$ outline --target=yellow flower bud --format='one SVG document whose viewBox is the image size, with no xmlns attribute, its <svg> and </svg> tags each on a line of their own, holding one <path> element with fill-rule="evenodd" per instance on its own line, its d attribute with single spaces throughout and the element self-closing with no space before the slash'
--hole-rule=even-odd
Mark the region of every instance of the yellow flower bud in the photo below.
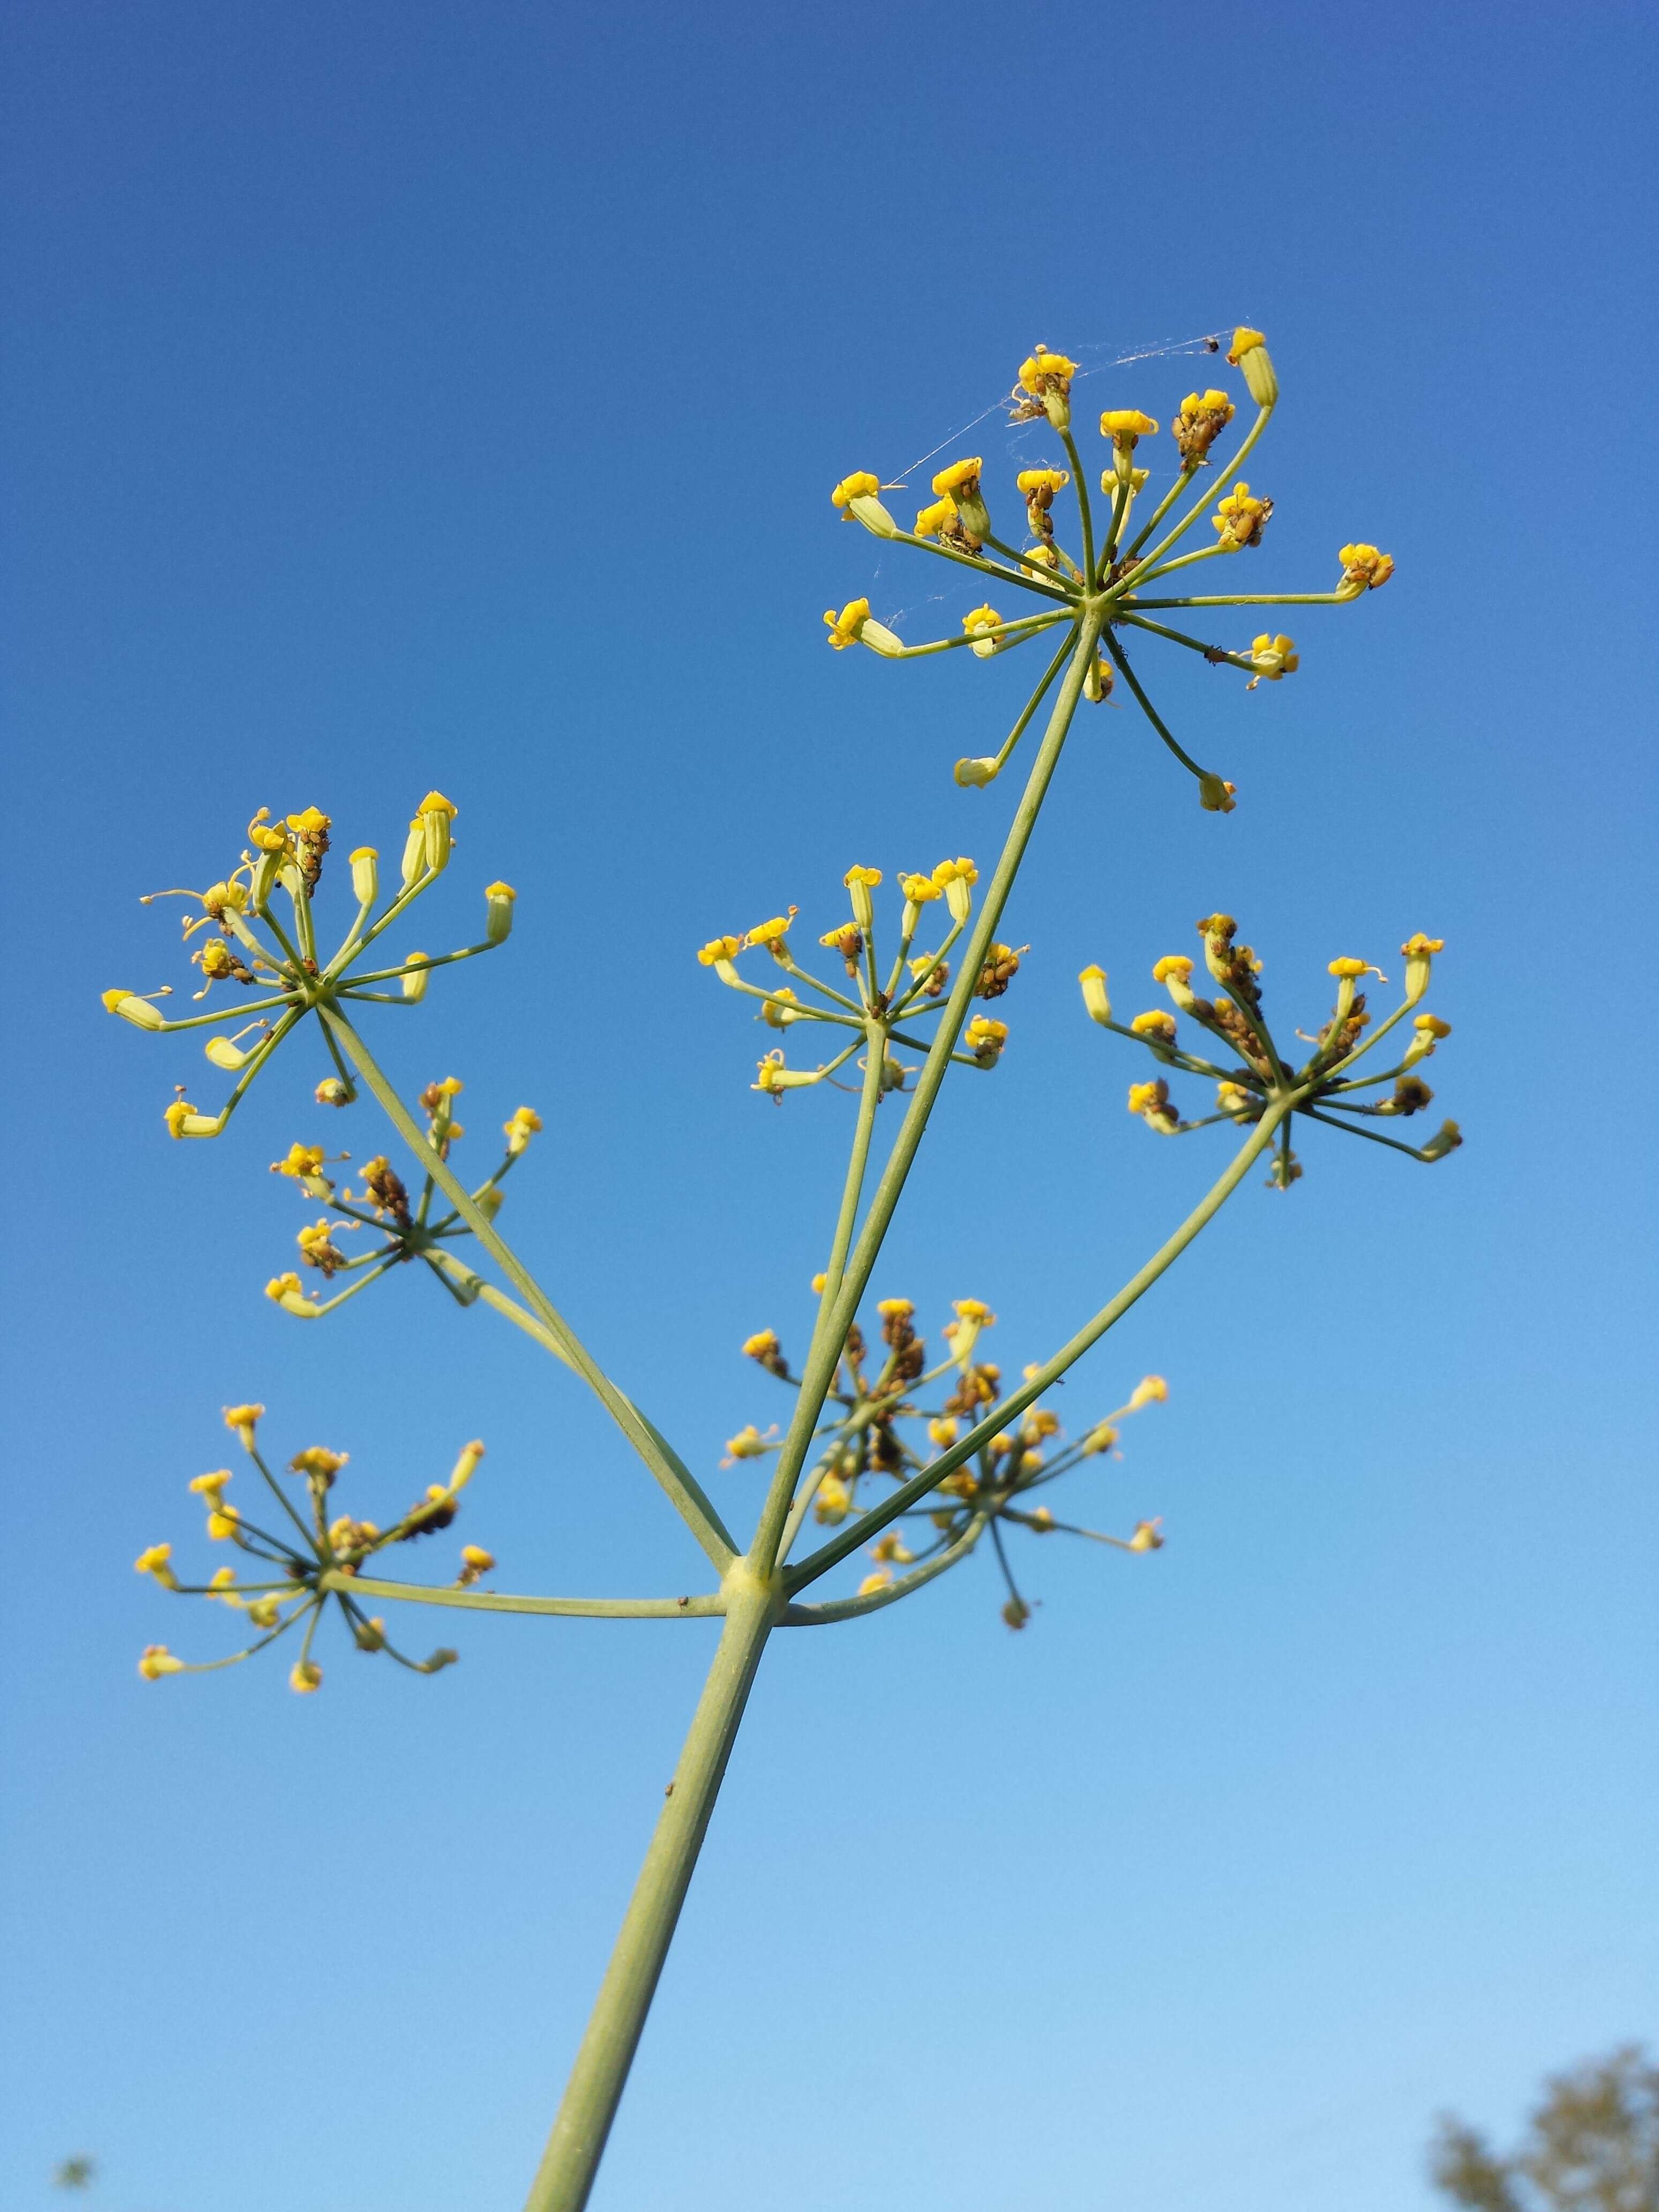
<svg viewBox="0 0 1659 2212">
<path fill-rule="evenodd" d="M 1277 682 L 1288 673 L 1296 672 L 1299 665 L 1299 658 L 1291 639 L 1286 635 L 1263 633 L 1253 641 L 1250 654 L 1251 662 L 1257 672 L 1247 688 L 1253 690 L 1263 679 Z"/>
<path fill-rule="evenodd" d="M 1139 1410 L 1149 1404 L 1167 1402 L 1169 1393 L 1167 1382 L 1158 1375 L 1148 1375 L 1141 1380 L 1132 1393 L 1128 1403 L 1130 1411 Z"/>
<path fill-rule="evenodd" d="M 1426 992 L 1430 978 L 1432 957 L 1443 950 L 1444 940 L 1430 938 L 1419 932 L 1401 945 L 1401 952 L 1406 960 L 1405 995 L 1407 1005 L 1417 1003 Z"/>
<path fill-rule="evenodd" d="M 882 882 L 882 871 L 854 865 L 847 872 L 842 880 L 850 891 L 852 908 L 858 927 L 868 933 L 873 923 L 873 906 L 871 896 L 871 889 Z"/>
<path fill-rule="evenodd" d="M 164 1588 L 175 1590 L 178 1586 L 176 1575 L 169 1564 L 172 1548 L 170 1544 L 163 1543 L 147 1547 L 134 1562 L 134 1570 L 137 1573 L 151 1575 Z"/>
<path fill-rule="evenodd" d="M 1105 410 L 1100 419 L 1101 434 L 1112 440 L 1115 448 L 1121 453 L 1132 453 L 1140 435 L 1156 434 L 1159 426 L 1154 419 L 1136 409 Z"/>
<path fill-rule="evenodd" d="M 1161 1517 L 1149 1522 L 1139 1522 L 1127 1547 L 1136 1553 L 1144 1553 L 1161 1548 L 1165 1540 L 1161 1533 Z"/>
<path fill-rule="evenodd" d="M 1177 1026 L 1174 1018 L 1164 1009 L 1155 1009 L 1136 1015 L 1129 1025 L 1133 1034 L 1150 1042 L 1164 1046 L 1172 1046 L 1176 1040 Z"/>
<path fill-rule="evenodd" d="M 354 849 L 349 856 L 354 895 L 364 908 L 372 907 L 377 900 L 379 892 L 378 861 L 379 856 L 377 848 L 364 846 Z"/>
<path fill-rule="evenodd" d="M 1276 404 L 1279 392 L 1275 373 L 1261 331 L 1241 326 L 1235 331 L 1232 344 L 1226 357 L 1230 364 L 1240 368 L 1250 396 L 1260 408 L 1270 408 Z"/>
<path fill-rule="evenodd" d="M 1086 1011 L 1091 1019 L 1103 1025 L 1110 1024 L 1111 1012 L 1106 971 L 1097 964 L 1091 964 L 1081 971 L 1079 977 Z"/>
<path fill-rule="evenodd" d="M 155 1644 L 145 1647 L 137 1669 L 146 1680 L 154 1680 L 166 1674 L 182 1670 L 185 1663 L 172 1655 L 164 1644 Z"/>
<path fill-rule="evenodd" d="M 290 1671 L 289 1682 L 291 1689 L 297 1693 L 307 1694 L 313 1692 L 320 1686 L 323 1680 L 323 1670 L 316 1662 L 307 1659 L 297 1662 Z"/>
<path fill-rule="evenodd" d="M 999 763 L 994 757 L 963 757 L 956 763 L 953 771 L 953 780 L 960 788 L 983 787 L 989 785 L 1000 772 Z"/>
<path fill-rule="evenodd" d="M 999 649 L 1001 641 L 988 634 L 1000 626 L 1003 619 L 997 611 L 986 603 L 963 617 L 963 629 L 975 641 L 969 648 L 975 657 L 982 659 L 992 657 Z"/>
<path fill-rule="evenodd" d="M 401 976 L 400 987 L 403 999 L 408 1003 L 420 1003 L 426 994 L 430 970 L 424 967 L 408 968 Z M 408 956 L 409 962 L 423 962 L 428 957 L 417 950 Z M 439 816 L 424 817 L 428 821 L 445 818 Z"/>
<path fill-rule="evenodd" d="M 157 1031 L 164 1027 L 165 1018 L 149 1000 L 117 988 L 102 993 L 102 1002 L 106 1010 L 143 1029 Z"/>
<path fill-rule="evenodd" d="M 486 942 L 493 945 L 503 942 L 511 933 L 514 921 L 516 894 L 512 886 L 498 880 L 486 887 Z"/>
</svg>

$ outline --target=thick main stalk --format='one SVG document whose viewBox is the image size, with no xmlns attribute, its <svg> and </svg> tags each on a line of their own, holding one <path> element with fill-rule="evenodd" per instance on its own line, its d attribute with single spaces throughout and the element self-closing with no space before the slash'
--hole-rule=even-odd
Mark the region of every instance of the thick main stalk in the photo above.
<svg viewBox="0 0 1659 2212">
<path fill-rule="evenodd" d="M 586 2205 L 676 1926 L 760 1657 L 780 1608 L 777 1586 L 734 1570 L 729 1582 L 726 1626 L 527 2202 L 525 2212 L 579 2212 Z"/>
<path fill-rule="evenodd" d="M 845 1341 L 915 1157 L 975 992 L 978 977 L 1060 757 L 1105 617 L 1099 601 L 1086 605 L 1079 620 L 1078 638 L 1022 799 L 960 957 L 951 995 L 835 1298 L 824 1302 L 802 1377 L 797 1407 L 749 1555 L 757 1571 L 766 1571 L 775 1563 L 792 1495 Z"/>
</svg>

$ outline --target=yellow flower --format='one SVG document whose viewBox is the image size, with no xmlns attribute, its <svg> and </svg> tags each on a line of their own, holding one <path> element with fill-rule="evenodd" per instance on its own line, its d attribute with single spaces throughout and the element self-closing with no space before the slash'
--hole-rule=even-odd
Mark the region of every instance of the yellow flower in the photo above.
<svg viewBox="0 0 1659 2212">
<path fill-rule="evenodd" d="M 299 814 L 290 814 L 286 818 L 288 828 L 299 836 L 314 842 L 331 827 L 331 817 L 313 805 Z"/>
<path fill-rule="evenodd" d="M 1054 495 L 1070 483 L 1069 471 L 1046 468 L 1022 471 L 1016 478 L 1017 489 L 1029 498 L 1040 498 L 1045 507 L 1049 504 Z"/>
<path fill-rule="evenodd" d="M 536 1110 L 522 1104 L 502 1127 L 509 1156 L 517 1157 L 526 1150 L 532 1136 L 543 1130 L 544 1123 Z"/>
<path fill-rule="evenodd" d="M 1217 1103 L 1218 1110 L 1240 1119 L 1254 1113 L 1261 1103 L 1257 1097 L 1246 1087 L 1229 1079 L 1224 1079 L 1218 1084 Z"/>
<path fill-rule="evenodd" d="M 830 631 L 829 642 L 838 651 L 860 640 L 865 625 L 870 619 L 871 611 L 868 599 L 859 599 L 848 603 L 837 617 L 832 610 L 826 610 L 823 618 Z"/>
<path fill-rule="evenodd" d="M 147 1680 L 154 1680 L 166 1674 L 182 1670 L 185 1662 L 173 1656 L 164 1644 L 152 1644 L 145 1648 L 137 1668 L 141 1676 Z"/>
<path fill-rule="evenodd" d="M 741 1347 L 744 1355 L 763 1362 L 776 1356 L 780 1349 L 779 1340 L 775 1331 L 767 1329 L 755 1334 L 745 1339 Z"/>
<path fill-rule="evenodd" d="M 1144 1040 L 1172 1046 L 1176 1039 L 1177 1025 L 1174 1018 L 1165 1011 L 1158 1009 L 1141 1013 L 1133 1018 L 1130 1026 L 1133 1033 Z"/>
<path fill-rule="evenodd" d="M 986 1066 L 994 1065 L 1006 1044 L 1008 1034 L 1006 1024 L 984 1017 L 976 1017 L 967 1024 L 963 1036 L 963 1041 L 968 1049 Z"/>
<path fill-rule="evenodd" d="M 900 876 L 899 884 L 905 898 L 912 905 L 920 906 L 937 901 L 943 896 L 942 888 L 928 875 L 913 873 Z"/>
<path fill-rule="evenodd" d="M 1020 366 L 1018 377 L 1020 387 L 1036 398 L 1051 390 L 1068 391 L 1071 380 L 1077 372 L 1078 364 L 1063 355 L 1038 347 Z"/>
<path fill-rule="evenodd" d="M 1166 985 L 1173 981 L 1186 982 L 1193 974 L 1194 962 L 1185 956 L 1164 956 L 1156 963 L 1152 972 L 1154 981 Z"/>
<path fill-rule="evenodd" d="M 913 535 L 921 539 L 929 539 L 943 533 L 948 536 L 956 522 L 957 511 L 954 500 L 945 497 L 918 511 Z"/>
<path fill-rule="evenodd" d="M 711 939 L 699 950 L 696 956 L 700 963 L 708 966 L 714 966 L 727 963 L 743 948 L 744 940 L 741 937 L 727 935 Z"/>
<path fill-rule="evenodd" d="M 248 824 L 247 834 L 249 841 L 259 852 L 273 854 L 286 854 L 291 849 L 292 841 L 285 828 L 271 824 L 269 820 L 270 808 L 261 807 Z"/>
<path fill-rule="evenodd" d="M 453 820 L 459 812 L 458 807 L 435 789 L 428 793 L 419 803 L 416 811 L 417 817 L 440 815 Z"/>
<path fill-rule="evenodd" d="M 987 603 L 963 616 L 962 624 L 964 633 L 976 641 L 969 648 L 975 656 L 981 659 L 991 657 L 997 650 L 1000 641 L 988 634 L 994 630 L 1004 620 L 997 611 Z"/>
<path fill-rule="evenodd" d="M 1179 1115 L 1170 1101 L 1167 1082 L 1160 1079 L 1155 1081 L 1133 1084 L 1128 1088 L 1127 1111 L 1140 1116 L 1148 1125 L 1162 1133 L 1173 1133 L 1179 1127 Z"/>
<path fill-rule="evenodd" d="M 1079 978 L 1086 1010 L 1091 1019 L 1103 1025 L 1110 1023 L 1111 1012 L 1106 971 L 1097 964 L 1092 963 L 1079 973 Z"/>
<path fill-rule="evenodd" d="M 1224 813 L 1235 811 L 1236 785 L 1212 774 L 1204 774 L 1200 780 L 1200 806 L 1206 811 Z"/>
<path fill-rule="evenodd" d="M 936 496 L 972 500 L 978 493 L 982 469 L 982 459 L 975 457 L 951 465 L 933 477 L 931 487 Z"/>
<path fill-rule="evenodd" d="M 1278 682 L 1287 673 L 1295 672 L 1299 665 L 1299 658 L 1291 639 L 1287 635 L 1262 633 L 1253 641 L 1249 659 L 1257 672 L 1247 689 L 1253 689 L 1263 679 Z"/>
<path fill-rule="evenodd" d="M 226 1565 L 216 1571 L 210 1577 L 209 1586 L 210 1593 L 234 1607 L 240 1607 L 242 1601 L 239 1596 L 234 1594 L 236 1577 L 235 1569 Z"/>
<path fill-rule="evenodd" d="M 230 1469 L 220 1469 L 201 1474 L 189 1481 L 188 1488 L 192 1492 L 207 1497 L 216 1507 L 219 1504 L 225 1489 L 234 1478 Z"/>
<path fill-rule="evenodd" d="M 347 1082 L 337 1075 L 322 1079 L 315 1087 L 313 1096 L 318 1105 L 340 1109 L 352 1103 L 354 1094 Z"/>
<path fill-rule="evenodd" d="M 1248 483 L 1237 482 L 1232 493 L 1221 499 L 1212 520 L 1223 549 L 1231 550 L 1260 544 L 1262 530 L 1272 512 L 1273 501 L 1252 496 Z"/>
<path fill-rule="evenodd" d="M 484 1547 L 469 1544 L 461 1548 L 462 1571 L 459 1580 L 462 1586 L 469 1585 L 495 1568 L 495 1557 Z"/>
<path fill-rule="evenodd" d="M 1097 1424 L 1084 1438 L 1079 1448 L 1084 1455 L 1095 1455 L 1110 1450 L 1117 1441 L 1118 1431 L 1107 1420 Z"/>
<path fill-rule="evenodd" d="M 164 1121 L 170 1135 L 176 1139 L 184 1137 L 185 1122 L 195 1117 L 196 1109 L 184 1099 L 177 1099 L 168 1106 L 164 1114 Z"/>
<path fill-rule="evenodd" d="M 1045 1506 L 1038 1506 L 1030 1512 L 1030 1522 L 1035 1533 L 1048 1533 L 1055 1525 L 1051 1510 Z"/>
<path fill-rule="evenodd" d="M 246 1449 L 251 1451 L 253 1448 L 255 1429 L 265 1409 L 262 1404 L 246 1404 L 223 1408 L 223 1417 L 226 1426 L 239 1436 Z"/>
<path fill-rule="evenodd" d="M 734 1462 L 757 1457 L 764 1454 L 768 1447 L 758 1430 L 752 1423 L 738 1431 L 737 1435 L 727 1439 L 726 1448 L 731 1460 Z"/>
<path fill-rule="evenodd" d="M 1163 1377 L 1150 1374 L 1138 1383 L 1128 1401 L 1129 1410 L 1138 1410 L 1149 1404 L 1166 1402 L 1169 1395 L 1168 1384 Z"/>
<path fill-rule="evenodd" d="M 326 1485 L 331 1485 L 339 1471 L 349 1461 L 349 1454 L 334 1452 L 323 1447 L 310 1447 L 301 1450 L 289 1462 L 291 1471 L 296 1474 L 321 1480 Z"/>
<path fill-rule="evenodd" d="M 320 1175 L 327 1156 L 321 1146 L 302 1145 L 295 1141 L 283 1159 L 270 1164 L 270 1171 L 297 1180 Z"/>
<path fill-rule="evenodd" d="M 496 881 L 485 887 L 486 908 L 486 942 L 493 945 L 504 942 L 512 932 L 516 902 L 516 893 L 513 887 L 501 881 Z"/>
<path fill-rule="evenodd" d="M 1381 974 L 1371 964 L 1354 957 L 1341 957 L 1328 963 L 1328 972 L 1339 981 L 1346 980 L 1356 981 L 1368 973 L 1377 973 L 1381 981 Z"/>
<path fill-rule="evenodd" d="M 970 860 L 960 856 L 954 860 L 942 860 L 932 872 L 933 881 L 943 890 L 952 919 L 958 924 L 965 923 L 971 908 L 970 888 L 978 879 L 978 871 Z"/>
<path fill-rule="evenodd" d="M 1389 580 L 1395 569 L 1393 556 L 1380 552 L 1375 545 L 1364 543 L 1346 544 L 1340 550 L 1339 557 L 1344 568 L 1340 590 L 1352 589 L 1356 594 L 1361 590 L 1379 588 Z"/>
<path fill-rule="evenodd" d="M 958 1432 L 958 1423 L 951 1416 L 934 1417 L 929 1421 L 927 1430 L 928 1437 L 939 1449 L 944 1450 L 955 1442 Z"/>
<path fill-rule="evenodd" d="M 165 1588 L 177 1589 L 176 1576 L 170 1565 L 171 1547 L 167 1542 L 148 1547 L 134 1562 L 134 1571 L 150 1575 Z"/>
<path fill-rule="evenodd" d="M 295 1272 L 288 1271 L 269 1280 L 264 1287 L 264 1296 L 280 1304 L 296 1298 L 307 1304 L 301 1279 Z"/>
<path fill-rule="evenodd" d="M 743 941 L 745 947 L 767 946 L 781 946 L 787 952 L 787 933 L 798 911 L 793 905 L 784 915 L 774 917 L 749 931 Z"/>
<path fill-rule="evenodd" d="M 222 1500 L 217 1502 L 209 1514 L 206 1523 L 206 1534 L 211 1540 L 226 1540 L 231 1538 L 240 1521 L 240 1513 L 236 1507 Z"/>
<path fill-rule="evenodd" d="M 1133 450 L 1139 437 L 1156 434 L 1159 426 L 1154 419 L 1136 409 L 1104 410 L 1100 418 L 1101 434 L 1112 440 L 1118 450 L 1127 453 Z"/>
<path fill-rule="evenodd" d="M 867 1575 L 858 1586 L 857 1595 L 860 1597 L 872 1594 L 890 1585 L 894 1579 L 890 1569 L 883 1566 Z"/>
<path fill-rule="evenodd" d="M 1432 1013 L 1425 1012 L 1414 1018 L 1413 1027 L 1420 1033 L 1437 1042 L 1451 1034 L 1452 1025 Z"/>
<path fill-rule="evenodd" d="M 848 1484 L 836 1476 L 828 1475 L 819 1484 L 814 1504 L 814 1517 L 820 1524 L 834 1524 L 845 1518 L 853 1504 L 853 1492 Z"/>
<path fill-rule="evenodd" d="M 1227 358 L 1231 365 L 1240 367 L 1249 392 L 1259 407 L 1268 408 L 1276 404 L 1279 394 L 1276 375 L 1261 331 L 1242 326 L 1236 331 Z"/>
<path fill-rule="evenodd" d="M 879 1562 L 906 1565 L 913 1562 L 914 1555 L 904 1544 L 897 1532 L 889 1529 L 871 1549 L 871 1555 Z"/>
<path fill-rule="evenodd" d="M 280 1600 L 276 1595 L 269 1595 L 245 1601 L 249 1621 L 260 1630 L 269 1630 L 276 1625 L 280 1613 Z"/>
<path fill-rule="evenodd" d="M 1203 393 L 1188 393 L 1171 426 L 1184 465 L 1196 467 L 1236 413 L 1234 404 L 1224 392 L 1212 387 Z"/>
<path fill-rule="evenodd" d="M 851 502 L 856 498 L 878 496 L 881 489 L 880 478 L 869 471 L 859 471 L 852 474 L 837 483 L 831 493 L 832 504 L 840 511 L 843 519 L 851 519 Z"/>
<path fill-rule="evenodd" d="M 1127 1547 L 1137 1553 L 1145 1553 L 1162 1547 L 1165 1540 L 1161 1533 L 1161 1517 L 1149 1522 L 1139 1522 Z"/>
<path fill-rule="evenodd" d="M 974 1297 L 953 1301 L 953 1310 L 962 1322 L 971 1323 L 980 1328 L 994 1325 L 997 1317 L 986 1304 Z"/>
<path fill-rule="evenodd" d="M 302 1660 L 295 1663 L 289 1678 L 291 1689 L 297 1693 L 307 1694 L 313 1692 L 319 1687 L 323 1680 L 323 1670 L 317 1662 L 308 1660 Z"/>
</svg>

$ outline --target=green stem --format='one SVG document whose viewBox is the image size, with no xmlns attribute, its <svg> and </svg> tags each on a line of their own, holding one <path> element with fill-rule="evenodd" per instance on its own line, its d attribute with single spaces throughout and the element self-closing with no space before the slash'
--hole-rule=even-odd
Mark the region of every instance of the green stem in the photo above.
<svg viewBox="0 0 1659 2212">
<path fill-rule="evenodd" d="M 779 1610 L 776 1585 L 736 1569 L 728 1579 L 726 1621 L 563 2097 L 540 2167 L 526 2199 L 526 2212 L 579 2212 L 586 2205 L 678 1917 L 759 1661 Z"/>
<path fill-rule="evenodd" d="M 864 1079 L 840 1209 L 819 1307 L 819 1326 L 835 1306 L 852 1237 L 866 1170 L 876 1111 L 880 1101 L 886 1041 L 879 1024 L 867 1024 L 868 1049 Z"/>
<path fill-rule="evenodd" d="M 319 1012 L 410 1150 L 545 1328 L 562 1346 L 568 1362 L 592 1388 L 668 1496 L 717 1569 L 723 1572 L 738 1550 L 717 1511 L 686 1467 L 652 1424 L 602 1372 L 526 1268 L 503 1241 L 448 1165 L 437 1154 L 354 1028 L 334 1006 L 323 1006 Z"/>
<path fill-rule="evenodd" d="M 1069 668 L 1059 690 L 1036 759 L 960 962 L 946 1012 L 925 1063 L 831 1310 L 823 1309 L 805 1368 L 798 1405 L 749 1555 L 757 1570 L 771 1567 L 818 1413 L 830 1389 L 841 1351 L 902 1192 L 975 989 L 983 963 L 1054 773 L 1103 627 L 1103 611 L 1097 602 L 1085 608 Z"/>
<path fill-rule="evenodd" d="M 469 1589 L 417 1585 L 329 1571 L 319 1577 L 318 1588 L 343 1595 L 518 1614 L 605 1618 L 679 1619 L 723 1616 L 726 1610 L 726 1599 L 718 1592 L 676 1598 L 614 1599 L 526 1596 Z"/>
</svg>

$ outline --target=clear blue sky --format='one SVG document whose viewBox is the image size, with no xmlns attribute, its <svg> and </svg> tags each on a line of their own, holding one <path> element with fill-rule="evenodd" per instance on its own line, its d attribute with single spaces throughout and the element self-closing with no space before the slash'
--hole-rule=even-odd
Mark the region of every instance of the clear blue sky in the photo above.
<svg viewBox="0 0 1659 2212">
<path fill-rule="evenodd" d="M 1123 1113 L 1120 1049 L 1089 1030 L 1076 970 L 1097 957 L 1126 980 L 1190 941 L 1194 915 L 1222 906 L 1266 952 L 1279 1004 L 1307 1024 L 1327 1003 L 1324 963 L 1430 928 L 1449 941 L 1434 1002 L 1457 1033 L 1431 1066 L 1469 1143 L 1431 1174 L 1363 1146 L 1303 1146 L 1307 1177 L 1287 1198 L 1252 1187 L 1178 1274 L 1066 1389 L 1099 1411 L 1149 1367 L 1173 1395 L 1090 1503 L 1103 1519 L 1162 1513 L 1171 1540 L 1152 1560 L 1045 1549 L 1036 1620 L 1011 1638 L 978 1562 L 914 1605 L 769 1658 L 598 2200 L 611 2212 L 671 2197 L 687 2210 L 1401 2212 L 1425 2203 L 1421 2146 L 1440 2106 L 1504 2126 L 1546 2067 L 1626 2037 L 1656 2036 L 1651 983 L 1655 27 L 1627 6 L 1178 9 L 27 4 L 11 11 L 4 72 L 13 1138 L 8 1650 L 9 1948 L 0 2197 L 41 2209 L 53 2161 L 86 2148 L 110 2212 L 453 2212 L 520 2200 L 695 1692 L 702 1628 L 462 1624 L 463 1664 L 435 1682 L 397 1679 L 335 1650 L 324 1694 L 296 1699 L 280 1668 L 144 1686 L 140 1646 L 210 1635 L 130 1571 L 191 1516 L 182 1486 L 225 1455 L 218 1409 L 245 1395 L 270 1407 L 283 1451 L 323 1440 L 351 1451 L 365 1510 L 436 1474 L 478 1432 L 490 1443 L 471 1530 L 512 1586 L 689 1588 L 696 1559 L 599 1414 L 488 1316 L 400 1276 L 316 1330 L 259 1295 L 302 1210 L 264 1170 L 315 1130 L 313 1065 L 293 1053 L 210 1146 L 172 1146 L 159 1114 L 196 1053 L 109 1021 L 98 991 L 176 978 L 173 919 L 133 896 L 207 880 L 260 804 L 335 815 L 342 842 L 392 844 L 410 802 L 437 782 L 461 804 L 450 928 L 496 874 L 521 888 L 520 925 L 383 1037 L 401 1076 L 467 1079 L 469 1120 L 541 1108 L 547 1133 L 507 1217 L 588 1340 L 711 1470 L 721 1438 L 777 1409 L 738 1342 L 766 1322 L 799 1346 L 849 1101 L 805 1098 L 776 1113 L 747 1090 L 757 1035 L 689 958 L 709 933 L 792 901 L 812 914 L 854 859 L 890 866 L 987 853 L 1006 793 L 952 787 L 950 763 L 1000 736 L 1021 671 L 966 660 L 899 667 L 824 650 L 820 609 L 866 590 L 911 634 L 961 611 L 831 519 L 828 486 L 849 467 L 888 472 L 935 445 L 1004 387 L 1036 339 L 1091 366 L 1133 349 L 1257 321 L 1286 392 L 1251 471 L 1279 503 L 1261 570 L 1321 585 L 1358 534 L 1400 564 L 1386 593 L 1296 624 L 1297 676 L 1247 697 L 1225 673 L 1148 657 L 1176 728 L 1242 787 L 1237 814 L 1205 816 L 1131 712 L 1083 725 L 1012 917 L 1015 1042 L 994 1081 L 961 1084 L 877 1287 L 992 1300 L 1005 1364 L 1041 1356 L 1145 1254 L 1208 1178 Z M 1102 374 L 1087 397 L 1168 416 L 1192 372 L 1181 360 Z"/>
</svg>

